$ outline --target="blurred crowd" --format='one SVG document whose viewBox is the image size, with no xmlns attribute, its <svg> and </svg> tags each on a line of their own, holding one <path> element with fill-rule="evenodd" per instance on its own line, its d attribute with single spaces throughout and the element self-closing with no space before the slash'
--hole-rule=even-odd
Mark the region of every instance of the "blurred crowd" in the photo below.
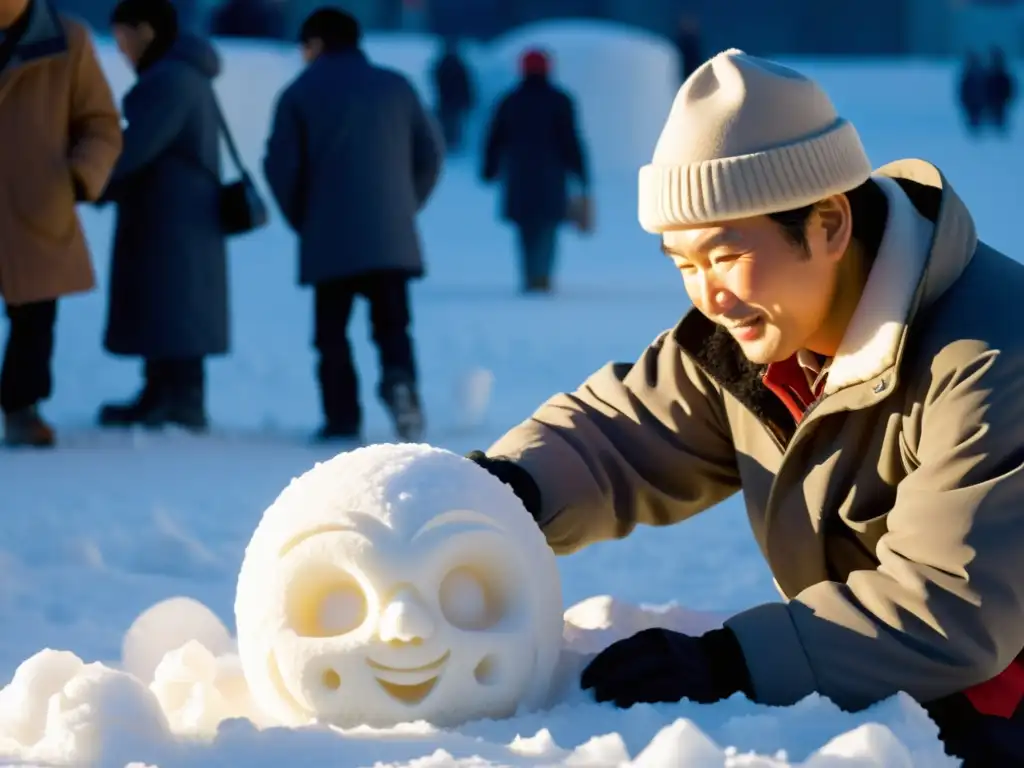
<svg viewBox="0 0 1024 768">
<path fill-rule="evenodd" d="M 52 364 L 59 299 L 94 289 L 96 283 L 89 244 L 78 219 L 76 203 L 113 207 L 115 216 L 103 346 L 109 354 L 141 360 L 141 387 L 131 401 L 100 404 L 97 422 L 107 428 L 179 426 L 199 432 L 207 430 L 206 359 L 231 352 L 227 241 L 265 226 L 271 213 L 237 151 L 212 85 L 224 65 L 213 43 L 183 25 L 172 0 L 121 0 L 110 15 L 110 32 L 137 77 L 117 106 L 86 26 L 56 10 L 48 0 L 0 0 L 0 205 L 0 289 L 9 323 L 0 379 L 0 400 L 6 445 L 44 447 L 56 444 L 56 431 L 39 410 L 53 390 Z M 325 6 L 305 19 L 297 39 L 306 66 L 276 98 L 261 167 L 275 206 L 298 240 L 298 283 L 312 289 L 315 351 L 323 420 L 316 439 L 360 442 L 362 421 L 358 379 L 346 331 L 355 300 L 367 300 L 380 366 L 377 390 L 400 439 L 419 440 L 426 424 L 419 396 L 408 285 L 427 273 L 416 218 L 434 191 L 446 154 L 463 149 L 463 122 L 475 102 L 473 79 L 454 41 L 447 42 L 433 69 L 437 109 L 428 109 L 404 74 L 373 64 L 361 50 L 361 30 L 353 15 Z M 587 157 L 572 97 L 553 78 L 554 60 L 543 50 L 526 50 L 521 57 L 518 83 L 499 98 L 488 121 L 479 164 L 480 179 L 500 186 L 502 217 L 516 230 L 523 293 L 551 292 L 559 228 L 567 223 L 588 232 L 592 222 Z M 222 172 L 221 146 L 227 147 L 235 169 L 227 179 Z"/>
<path fill-rule="evenodd" d="M 959 81 L 959 100 L 968 129 L 973 134 L 978 134 L 988 126 L 999 134 L 1006 135 L 1010 132 L 1009 118 L 1010 110 L 1016 94 L 1016 81 L 1007 65 L 1005 53 L 998 47 L 993 47 L 989 53 L 987 61 L 975 51 L 970 51 L 966 54 Z"/>
</svg>

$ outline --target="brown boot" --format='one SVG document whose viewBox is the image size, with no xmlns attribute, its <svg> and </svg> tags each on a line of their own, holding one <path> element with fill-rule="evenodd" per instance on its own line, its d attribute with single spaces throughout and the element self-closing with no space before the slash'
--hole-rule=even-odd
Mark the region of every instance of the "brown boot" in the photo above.
<svg viewBox="0 0 1024 768">
<path fill-rule="evenodd" d="M 35 405 L 30 407 L 4 415 L 4 444 L 10 447 L 29 447 L 46 448 L 53 447 L 56 442 L 56 436 L 53 428 L 42 419 Z"/>
</svg>

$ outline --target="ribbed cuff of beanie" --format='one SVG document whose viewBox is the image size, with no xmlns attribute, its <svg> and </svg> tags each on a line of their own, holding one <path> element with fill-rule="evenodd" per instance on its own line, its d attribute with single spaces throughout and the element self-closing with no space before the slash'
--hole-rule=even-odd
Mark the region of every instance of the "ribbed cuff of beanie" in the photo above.
<svg viewBox="0 0 1024 768">
<path fill-rule="evenodd" d="M 639 175 L 639 219 L 643 230 L 659 234 L 674 226 L 710 223 L 757 216 L 799 208 L 860 186 L 871 176 L 872 168 L 855 127 L 841 118 L 828 130 L 812 138 L 760 152 L 676 166 L 652 163 L 641 168 Z"/>
</svg>

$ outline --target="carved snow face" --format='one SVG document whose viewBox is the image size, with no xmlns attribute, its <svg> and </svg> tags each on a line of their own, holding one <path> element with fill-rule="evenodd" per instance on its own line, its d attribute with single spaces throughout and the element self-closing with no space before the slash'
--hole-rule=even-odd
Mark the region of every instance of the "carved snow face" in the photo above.
<svg viewBox="0 0 1024 768">
<path fill-rule="evenodd" d="M 364 724 L 380 727 L 422 719 L 444 727 L 472 719 L 507 717 L 521 705 L 529 709 L 543 704 L 560 651 L 563 622 L 561 588 L 555 560 L 535 523 L 509 489 L 475 464 L 447 451 L 416 445 L 378 445 L 338 456 L 293 481 L 266 512 L 248 547 L 239 578 L 235 608 L 240 656 L 256 702 L 270 714 L 289 726 L 314 720 L 346 727 Z"/>
</svg>

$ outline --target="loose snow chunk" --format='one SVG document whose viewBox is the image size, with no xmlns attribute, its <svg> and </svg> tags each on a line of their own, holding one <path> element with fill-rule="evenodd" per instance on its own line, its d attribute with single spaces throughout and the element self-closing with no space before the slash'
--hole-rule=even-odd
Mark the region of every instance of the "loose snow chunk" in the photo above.
<svg viewBox="0 0 1024 768">
<path fill-rule="evenodd" d="M 166 655 L 156 670 L 153 682 L 150 687 L 167 716 L 171 730 L 177 734 L 213 739 L 221 722 L 228 719 L 242 718 L 257 719 L 237 657 L 229 656 L 218 658 L 198 642 L 190 641 L 179 649 Z"/>
<path fill-rule="evenodd" d="M 0 718 L 0 755 L 10 759 L 58 764 L 123 765 L 148 755 L 152 750 L 168 743 L 170 737 L 166 719 L 156 699 L 136 678 L 98 663 L 85 665 L 73 654 L 47 650 L 35 655 L 20 666 L 14 679 L 0 694 L 3 702 Z"/>
<path fill-rule="evenodd" d="M 887 768 L 914 768 L 914 762 L 910 753 L 889 728 L 877 723 L 867 723 L 857 728 L 837 736 L 814 754 L 806 763 L 806 768 L 873 768 L 878 765 Z"/>
<path fill-rule="evenodd" d="M 687 766 L 691 768 L 717 768 L 723 765 L 725 757 L 722 749 L 716 744 L 690 720 L 680 719 L 661 729 L 648 745 L 631 764 L 631 768 L 658 768 L 662 766 Z"/>
</svg>

